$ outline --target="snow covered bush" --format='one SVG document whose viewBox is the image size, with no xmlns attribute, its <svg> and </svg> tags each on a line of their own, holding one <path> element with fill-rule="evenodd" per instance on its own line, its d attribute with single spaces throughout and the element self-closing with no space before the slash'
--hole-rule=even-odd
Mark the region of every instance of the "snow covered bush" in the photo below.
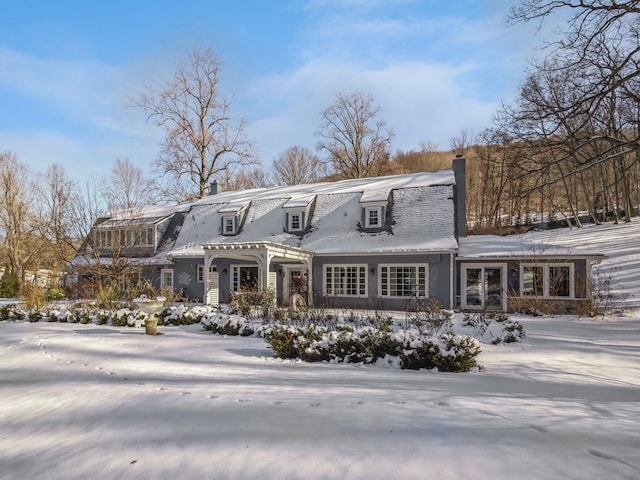
<svg viewBox="0 0 640 480">
<path fill-rule="evenodd" d="M 61 309 L 59 310 L 55 309 L 48 312 L 47 316 L 49 322 L 68 322 L 71 315 L 69 311 L 65 309 Z"/>
<path fill-rule="evenodd" d="M 270 325 L 260 329 L 260 333 L 271 347 L 276 357 L 284 359 L 304 357 L 308 361 L 319 361 L 322 359 L 316 357 L 319 345 L 316 345 L 316 349 L 305 353 L 306 350 L 311 347 L 312 343 L 321 341 L 328 330 L 324 327 L 314 325 L 310 325 L 304 328 L 284 325 Z"/>
<path fill-rule="evenodd" d="M 404 348 L 400 355 L 400 366 L 404 369 L 436 369 L 442 372 L 467 372 L 473 368 L 478 366 L 477 357 L 481 352 L 480 343 L 474 338 L 467 335 L 458 335 L 448 332 L 443 332 L 435 336 L 425 335 L 416 330 L 402 330 L 396 333 L 395 337 L 401 342 Z"/>
<path fill-rule="evenodd" d="M 75 323 L 87 324 L 91 322 L 91 317 L 88 311 L 82 308 L 77 308 L 72 310 L 69 321 Z"/>
<path fill-rule="evenodd" d="M 516 320 L 511 319 L 508 315 L 500 312 L 479 312 L 475 313 L 465 313 L 462 322 L 462 326 L 472 328 L 477 338 L 483 341 L 487 341 L 495 344 L 520 342 L 525 336 L 524 327 Z"/>
<path fill-rule="evenodd" d="M 425 299 L 415 298 L 406 306 L 406 323 L 405 328 L 417 328 L 421 333 L 429 335 L 435 335 L 441 332 L 451 332 L 453 327 L 452 318 L 453 312 L 444 308 L 441 302 L 436 299 Z"/>
<path fill-rule="evenodd" d="M 329 330 L 325 327 L 307 327 L 299 338 L 305 339 L 301 344 L 304 348 L 300 352 L 300 358 L 305 361 L 324 361 L 371 364 L 376 362 L 378 358 L 382 358 L 386 355 L 398 355 L 402 349 L 401 345 L 395 340 L 390 337 L 388 329 L 377 329 L 373 327 L 356 327 L 348 325 L 337 325 L 335 329 Z M 309 335 L 310 331 L 314 335 Z"/>
<path fill-rule="evenodd" d="M 490 325 L 495 317 L 495 312 L 483 312 L 471 313 L 465 312 L 462 323 L 463 326 L 472 328 L 476 337 L 481 338 L 485 335 Z"/>
<path fill-rule="evenodd" d="M 224 335 L 231 335 L 235 336 L 239 335 L 244 336 L 248 336 L 253 334 L 254 330 L 252 326 L 244 317 L 233 314 L 227 314 L 220 312 L 215 312 L 203 317 L 200 322 L 206 330 L 211 331 L 215 334 Z"/>
<path fill-rule="evenodd" d="M 481 351 L 479 342 L 469 336 L 460 336 L 445 332 L 437 336 L 429 336 L 415 329 L 393 331 L 389 328 L 355 327 L 348 325 L 339 325 L 332 331 L 323 326 L 313 325 L 302 327 L 279 325 L 270 325 L 262 328 L 260 332 L 272 349 L 276 357 L 285 359 L 298 358 L 304 361 L 314 362 L 320 361 L 373 364 L 384 358 L 386 363 L 406 369 L 436 368 L 440 371 L 453 372 L 466 372 L 478 365 L 476 359 Z"/>
<path fill-rule="evenodd" d="M 137 310 L 132 310 L 128 308 L 122 308 L 115 312 L 111 317 L 111 325 L 118 327 L 124 327 L 129 326 L 140 327 L 144 325 L 144 320 L 149 317 L 144 312 Z"/>
<path fill-rule="evenodd" d="M 439 371 L 452 372 L 467 372 L 473 368 L 478 366 L 476 359 L 481 352 L 480 344 L 477 339 L 467 335 L 455 335 L 451 333 L 444 333 L 439 338 L 439 353 L 436 367 Z"/>
<path fill-rule="evenodd" d="M 202 319 L 209 315 L 213 314 L 217 311 L 214 307 L 197 305 L 192 307 L 182 304 L 181 305 L 164 307 L 162 311 L 157 315 L 161 324 L 180 325 L 188 325 L 201 323 Z"/>
<path fill-rule="evenodd" d="M 495 335 L 492 341 L 493 344 L 506 343 L 514 343 L 519 342 L 526 336 L 523 325 L 516 320 L 514 320 L 505 315 L 495 319 L 500 324 L 502 328 L 501 332 Z"/>
<path fill-rule="evenodd" d="M 99 311 L 95 317 L 96 321 L 97 324 L 101 325 L 105 325 L 109 322 L 110 316 L 108 312 L 109 311 L 102 310 L 100 311 Z"/>
<path fill-rule="evenodd" d="M 0 307 L 0 321 L 15 320 L 21 320 L 25 318 L 25 313 L 15 304 L 8 304 Z"/>
</svg>

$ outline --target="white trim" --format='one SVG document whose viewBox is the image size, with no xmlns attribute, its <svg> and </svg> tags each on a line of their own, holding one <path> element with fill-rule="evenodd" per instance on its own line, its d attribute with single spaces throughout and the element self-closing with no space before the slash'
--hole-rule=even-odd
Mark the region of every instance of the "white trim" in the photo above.
<svg viewBox="0 0 640 480">
<path fill-rule="evenodd" d="M 383 224 L 382 213 L 382 206 L 364 206 L 365 218 L 365 228 L 381 228 Z M 371 218 L 370 215 L 373 211 L 377 213 L 377 223 L 374 224 L 370 222 Z"/>
<path fill-rule="evenodd" d="M 284 302 L 287 303 L 290 301 L 291 293 L 291 284 L 290 280 L 291 272 L 298 270 L 301 272 L 301 276 L 304 277 L 306 276 L 308 283 L 308 274 L 309 273 L 305 274 L 306 269 L 305 265 L 299 264 L 301 265 L 283 265 L 282 268 L 283 280 L 282 297 Z M 308 291 L 308 284 L 307 289 Z"/>
<path fill-rule="evenodd" d="M 368 297 L 368 264 L 322 264 L 322 292 L 324 296 L 333 297 L 364 298 Z M 344 293 L 337 294 L 333 292 L 335 285 L 334 279 L 335 269 L 338 268 L 357 268 L 357 284 L 356 288 L 358 292 L 356 295 Z M 327 271 L 328 267 L 332 270 L 331 275 L 333 284 L 332 287 L 332 293 L 327 293 Z M 346 292 L 346 281 L 344 286 L 343 284 L 340 289 Z M 361 276 L 361 269 L 364 269 L 364 277 Z M 360 282 L 361 278 L 364 278 L 364 286 Z M 360 293 L 364 289 L 364 294 Z"/>
<path fill-rule="evenodd" d="M 507 311 L 507 263 L 460 263 L 460 304 L 462 308 L 469 309 L 488 309 L 500 311 Z M 493 308 L 489 305 L 485 305 L 485 293 L 482 288 L 484 281 L 479 287 L 478 297 L 481 303 L 475 305 L 467 303 L 467 269 L 480 269 L 483 280 L 486 269 L 501 269 L 501 308 Z"/>
<path fill-rule="evenodd" d="M 197 264 L 196 267 L 196 283 L 200 283 L 204 282 L 204 265 L 202 264 Z"/>
<path fill-rule="evenodd" d="M 436 250 L 432 251 L 424 250 L 417 251 L 389 250 L 374 251 L 360 252 L 356 251 L 352 252 L 323 252 L 319 253 L 313 252 L 314 258 L 319 257 L 335 257 L 374 256 L 378 257 L 383 256 L 414 256 L 418 255 L 422 256 L 429 255 L 450 255 L 455 254 L 455 249 L 450 250 Z"/>
<path fill-rule="evenodd" d="M 395 263 L 378 264 L 378 295 L 380 298 L 393 299 L 405 299 L 413 297 L 422 298 L 429 298 L 429 264 L 425 263 L 417 264 Z M 419 295 L 417 292 L 412 295 L 405 296 L 391 295 L 390 294 L 384 295 L 382 294 L 383 288 L 383 281 L 382 268 L 392 268 L 390 267 L 413 268 L 415 273 L 418 290 L 419 290 L 419 273 L 418 269 L 424 268 L 424 295 Z M 387 291 L 390 292 L 390 284 L 387 284 Z M 387 280 L 389 280 L 389 272 L 387 272 Z"/>
<path fill-rule="evenodd" d="M 222 234 L 225 235 L 235 235 L 237 232 L 237 219 L 236 215 L 226 215 L 222 216 Z M 227 224 L 228 220 L 232 220 L 232 231 L 228 231 L 227 228 Z"/>
<path fill-rule="evenodd" d="M 161 289 L 169 289 L 173 292 L 174 284 L 174 273 L 173 269 L 161 269 L 160 272 L 161 278 L 160 276 L 160 281 Z M 165 275 L 168 275 L 168 278 L 170 278 L 170 282 L 166 282 Z"/>
<path fill-rule="evenodd" d="M 304 227 L 303 225 L 304 213 L 303 211 L 297 211 L 292 211 L 287 213 L 288 221 L 287 230 L 290 232 L 298 232 L 303 231 Z M 294 215 L 298 216 L 298 228 L 293 228 L 293 217 Z"/>
<path fill-rule="evenodd" d="M 236 290 L 234 285 L 236 276 L 239 275 L 239 268 L 254 268 L 258 270 L 257 279 L 257 289 L 260 290 L 262 289 L 262 284 L 260 272 L 260 267 L 257 262 L 252 264 L 231 264 L 229 267 L 229 271 L 230 293 L 234 293 L 240 291 L 240 279 L 237 280 L 238 285 L 238 289 Z"/>
<path fill-rule="evenodd" d="M 566 262 L 528 262 L 520 264 L 520 277 L 519 286 L 520 296 L 524 298 L 535 298 L 558 299 L 575 299 L 575 286 L 574 277 L 575 267 L 574 263 Z M 567 296 L 550 295 L 549 291 L 550 287 L 550 282 L 549 271 L 550 267 L 569 267 L 569 295 Z M 542 295 L 524 295 L 524 267 L 541 267 L 543 270 L 543 290 Z"/>
</svg>

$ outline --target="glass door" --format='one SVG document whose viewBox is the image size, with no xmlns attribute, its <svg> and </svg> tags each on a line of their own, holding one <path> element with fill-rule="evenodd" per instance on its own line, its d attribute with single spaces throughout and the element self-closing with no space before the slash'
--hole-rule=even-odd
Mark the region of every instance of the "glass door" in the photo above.
<svg viewBox="0 0 640 480">
<path fill-rule="evenodd" d="M 505 310 L 506 277 L 504 273 L 506 269 L 504 265 L 462 265 L 461 270 L 462 277 L 461 279 L 463 288 L 461 302 L 463 308 L 476 309 L 499 310 Z"/>
</svg>

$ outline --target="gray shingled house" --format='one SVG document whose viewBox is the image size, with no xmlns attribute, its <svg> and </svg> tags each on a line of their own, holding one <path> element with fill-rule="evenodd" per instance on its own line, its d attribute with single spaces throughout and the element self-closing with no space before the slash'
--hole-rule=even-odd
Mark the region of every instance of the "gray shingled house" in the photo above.
<svg viewBox="0 0 640 480">
<path fill-rule="evenodd" d="M 414 299 L 435 298 L 449 308 L 509 310 L 517 299 L 527 297 L 560 302 L 565 306 L 588 298 L 591 264 L 601 255 L 576 256 L 567 251 L 529 252 L 505 246 L 506 250 L 486 254 L 486 244 L 496 245 L 479 237 L 466 237 L 465 218 L 465 159 L 456 157 L 451 170 L 260 189 L 215 193 L 192 203 L 173 206 L 149 207 L 103 219 L 96 223 L 86 248 L 93 248 L 94 256 L 80 255 L 71 264 L 81 278 L 82 267 L 93 261 L 112 263 L 117 244 L 118 254 L 137 266 L 139 274 L 158 287 L 179 291 L 185 299 L 210 304 L 229 303 L 234 292 L 270 288 L 275 291 L 279 304 L 288 305 L 296 293 L 312 304 L 333 307 L 402 310 Z"/>
</svg>

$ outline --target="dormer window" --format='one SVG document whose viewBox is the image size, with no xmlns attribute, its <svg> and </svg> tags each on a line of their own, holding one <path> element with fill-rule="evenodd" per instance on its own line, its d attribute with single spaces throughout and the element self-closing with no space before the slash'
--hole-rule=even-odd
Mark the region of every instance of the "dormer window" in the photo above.
<svg viewBox="0 0 640 480">
<path fill-rule="evenodd" d="M 224 216 L 222 222 L 223 220 L 223 234 L 226 235 L 235 235 L 236 233 L 236 216 Z"/>
<path fill-rule="evenodd" d="M 365 228 L 378 228 L 382 227 L 382 207 L 378 206 L 374 207 L 365 207 Z"/>
<path fill-rule="evenodd" d="M 289 232 L 298 232 L 303 230 L 303 212 L 292 212 L 288 214 L 288 224 L 287 228 Z"/>
</svg>

